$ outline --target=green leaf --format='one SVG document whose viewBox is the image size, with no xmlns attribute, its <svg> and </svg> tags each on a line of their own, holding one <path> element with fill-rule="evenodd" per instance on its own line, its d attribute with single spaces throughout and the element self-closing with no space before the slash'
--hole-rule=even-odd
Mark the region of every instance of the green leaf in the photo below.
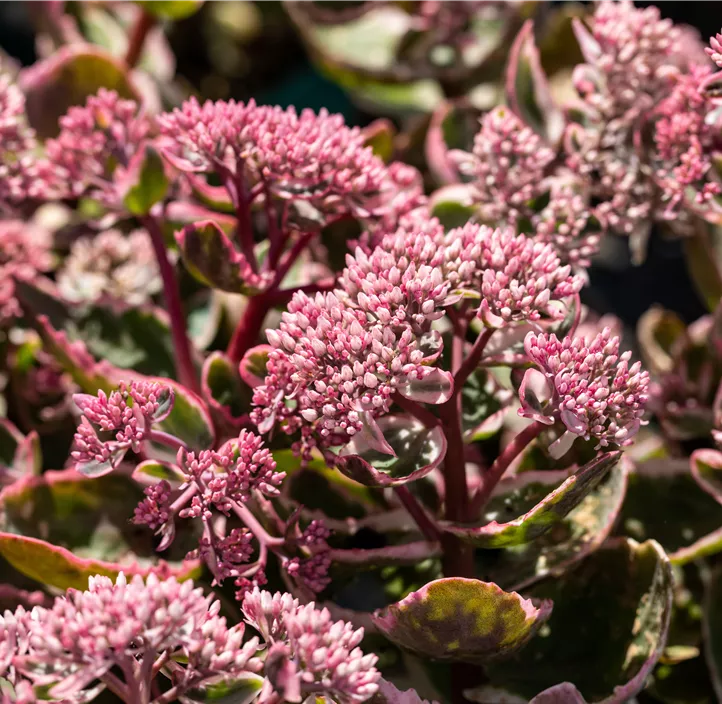
<svg viewBox="0 0 722 704">
<path fill-rule="evenodd" d="M 477 573 L 480 578 L 498 583 L 505 589 L 522 589 L 550 575 L 560 574 L 599 547 L 609 535 L 623 502 L 627 484 L 627 470 L 623 458 L 593 490 L 563 520 L 532 542 L 495 551 L 487 550 L 477 553 Z"/>
<path fill-rule="evenodd" d="M 357 434 L 343 450 L 344 454 L 338 457 L 337 464 L 340 471 L 348 477 L 362 484 L 372 487 L 385 487 L 394 486 L 417 480 L 425 476 L 441 463 L 446 452 L 446 439 L 439 425 L 429 430 L 417 419 L 399 416 L 384 416 L 378 420 L 378 427 L 385 441 L 395 454 L 392 455 L 379 449 L 378 445 L 368 442 L 363 433 Z"/>
<path fill-rule="evenodd" d="M 146 144 L 144 149 L 138 151 L 132 158 L 122 178 L 118 184 L 123 203 L 129 212 L 136 216 L 144 216 L 148 214 L 153 206 L 164 199 L 169 187 L 169 182 L 165 172 L 165 165 L 158 151 L 151 144 Z"/>
<path fill-rule="evenodd" d="M 239 366 L 239 372 L 242 379 L 250 388 L 254 388 L 264 383 L 267 371 L 267 365 L 270 353 L 273 348 L 269 345 L 263 344 L 250 348 L 244 355 Z"/>
<path fill-rule="evenodd" d="M 214 416 L 221 422 L 234 426 L 243 414 L 250 410 L 250 394 L 242 381 L 237 368 L 225 354 L 215 351 L 204 362 L 201 378 L 203 394 Z"/>
<path fill-rule="evenodd" d="M 707 536 L 716 534 L 722 524 L 722 505 L 699 487 L 689 470 L 687 460 L 652 460 L 639 466 L 630 476 L 627 497 L 620 515 L 617 533 L 639 540 L 653 539 L 659 542 L 672 557 L 678 552 L 688 548 Z"/>
<path fill-rule="evenodd" d="M 463 226 L 475 216 L 477 210 L 473 205 L 469 186 L 465 184 L 455 184 L 442 187 L 430 195 L 429 202 L 431 216 L 439 219 L 445 230 Z"/>
<path fill-rule="evenodd" d="M 145 460 L 138 465 L 134 470 L 132 476 L 134 480 L 142 484 L 153 484 L 165 480 L 172 484 L 179 485 L 185 481 L 185 477 L 176 465 L 168 462 L 164 462 L 156 460 Z"/>
<path fill-rule="evenodd" d="M 462 424 L 465 440 L 470 443 L 486 439 L 490 437 L 500 430 L 508 406 L 515 397 L 511 391 L 499 388 L 488 371 L 481 369 L 474 372 L 467 380 L 461 392 L 462 402 Z"/>
<path fill-rule="evenodd" d="M 672 568 L 661 546 L 651 540 L 641 544 L 621 538 L 602 547 L 572 571 L 555 580 L 547 580 L 530 591 L 531 598 L 554 600 L 554 610 L 542 633 L 510 661 L 489 665 L 487 672 L 493 686 L 499 686 L 521 696 L 530 698 L 561 681 L 574 684 L 588 702 L 627 702 L 640 691 L 663 650 L 671 616 L 673 591 Z"/>
<path fill-rule="evenodd" d="M 257 289 L 249 285 L 241 276 L 244 269 L 249 265 L 242 253 L 237 250 L 229 238 L 214 220 L 204 220 L 186 226 L 176 234 L 176 240 L 187 270 L 198 280 L 209 287 L 233 293 L 242 293 L 249 294 L 256 293 Z"/>
<path fill-rule="evenodd" d="M 172 387 L 175 395 L 173 408 L 169 416 L 157 425 L 158 428 L 180 439 L 193 451 L 198 451 L 211 448 L 215 440 L 215 433 L 211 416 L 208 408 L 202 399 L 194 393 L 177 382 L 166 378 L 157 378 L 153 380 Z"/>
<path fill-rule="evenodd" d="M 84 104 L 87 98 L 97 93 L 101 87 L 116 91 L 122 98 L 139 100 L 138 92 L 132 84 L 124 64 L 99 48 L 86 44 L 71 44 L 63 47 L 49 57 L 22 71 L 19 80 L 20 86 L 26 97 L 26 111 L 29 122 L 41 138 L 55 137 L 59 131 L 58 119 L 72 106 Z"/>
<path fill-rule="evenodd" d="M 380 118 L 375 120 L 361 131 L 365 139 L 364 145 L 372 148 L 374 154 L 387 163 L 392 159 L 394 151 L 394 138 L 396 133 L 396 129 L 392 122 L 384 118 Z"/>
<path fill-rule="evenodd" d="M 377 628 L 393 642 L 411 652 L 430 659 L 472 662 L 485 662 L 509 655 L 527 643 L 549 617 L 552 609 L 552 602 L 545 600 L 535 604 L 514 592 L 508 594 L 494 584 L 476 580 L 452 577 L 433 581 L 397 603 L 375 612 L 372 619 Z"/>
<path fill-rule="evenodd" d="M 161 20 L 180 20 L 191 16 L 199 10 L 203 4 L 203 0 L 136 0 L 135 4 L 143 8 L 145 12 Z"/>
<path fill-rule="evenodd" d="M 560 483 L 552 492 L 548 491 L 559 477 L 557 472 L 528 472 L 500 484 L 486 510 L 483 519 L 478 526 L 467 526 L 458 524 L 444 523 L 442 529 L 455 535 L 464 541 L 482 548 L 498 548 L 530 542 L 561 522 L 599 483 L 621 457 L 620 451 L 600 455 Z M 512 520 L 504 520 L 509 515 L 520 516 Z M 548 480 L 544 475 L 552 475 Z"/>
<path fill-rule="evenodd" d="M 136 505 L 143 497 L 140 488 L 127 476 L 112 474 L 96 479 L 85 478 L 71 470 L 47 472 L 41 476 L 18 481 L 0 493 L 0 503 L 4 510 L 0 528 L 0 555 L 20 572 L 44 584 L 61 589 L 86 589 L 89 575 L 100 574 L 115 578 L 121 570 L 129 574 L 147 574 L 155 559 L 152 534 L 141 527 L 134 526 L 130 520 Z M 189 578 L 197 569 L 198 562 L 178 563 L 165 567 L 170 573 Z M 179 560 L 185 553 L 182 549 L 171 552 L 170 560 Z"/>
<path fill-rule="evenodd" d="M 647 367 L 658 374 L 665 374 L 674 370 L 674 345 L 686 332 L 686 327 L 684 323 L 675 313 L 665 310 L 658 306 L 654 306 L 642 315 L 637 326 L 637 335 L 642 355 Z"/>
<path fill-rule="evenodd" d="M 221 679 L 213 683 L 205 684 L 201 687 L 187 691 L 183 697 L 184 701 L 201 703 L 210 702 L 217 704 L 250 704 L 259 694 L 265 680 L 259 675 L 249 673 L 238 678 L 232 679 Z"/>
<path fill-rule="evenodd" d="M 713 245 L 712 236 L 706 224 L 700 222 L 694 236 L 683 238 L 684 251 L 687 267 L 698 293 L 710 312 L 714 311 L 722 298 L 722 272 L 720 268 L 720 260 Z"/>
<path fill-rule="evenodd" d="M 706 448 L 693 451 L 690 460 L 690 467 L 693 476 L 701 488 L 716 500 L 717 502 L 722 504 L 722 452 L 714 449 Z"/>
</svg>

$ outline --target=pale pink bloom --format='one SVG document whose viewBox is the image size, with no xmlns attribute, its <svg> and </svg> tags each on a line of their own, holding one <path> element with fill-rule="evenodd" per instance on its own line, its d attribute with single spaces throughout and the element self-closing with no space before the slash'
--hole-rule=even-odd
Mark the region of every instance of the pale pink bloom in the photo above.
<svg viewBox="0 0 722 704">
<path fill-rule="evenodd" d="M 649 373 L 642 370 L 639 361 L 629 365 L 631 352 L 619 353 L 619 338 L 611 336 L 610 328 L 606 328 L 590 342 L 580 338 L 565 337 L 562 341 L 554 335 L 529 333 L 524 341 L 525 353 L 545 376 L 552 393 L 543 423 L 560 419 L 569 432 L 587 439 L 596 438 L 599 448 L 610 445 L 623 446 L 629 444 L 641 425 L 648 397 L 649 385 Z M 523 406 L 519 414 L 537 418 L 538 412 Z"/>
</svg>

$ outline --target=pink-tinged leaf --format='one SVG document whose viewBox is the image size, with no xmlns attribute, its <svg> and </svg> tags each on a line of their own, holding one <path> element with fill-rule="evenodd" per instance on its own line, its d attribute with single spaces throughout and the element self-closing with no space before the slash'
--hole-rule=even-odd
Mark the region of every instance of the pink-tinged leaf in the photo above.
<svg viewBox="0 0 722 704">
<path fill-rule="evenodd" d="M 435 404 L 442 404 L 449 400 L 453 392 L 453 375 L 446 371 L 438 368 L 434 368 L 421 379 L 413 378 L 408 378 L 397 387 L 397 391 L 406 398 L 420 403 Z"/>
<path fill-rule="evenodd" d="M 486 671 L 492 685 L 529 699 L 562 682 L 573 684 L 588 702 L 618 704 L 631 701 L 643 687 L 665 647 L 672 612 L 674 582 L 671 565 L 662 547 L 652 540 L 641 544 L 624 538 L 608 543 L 562 577 L 541 583 L 529 591 L 530 598 L 553 600 L 554 610 L 544 629 L 544 637 L 532 639 L 524 650 L 507 661 L 489 664 Z"/>
<path fill-rule="evenodd" d="M 700 486 L 690 470 L 689 460 L 684 458 L 666 458 L 652 460 L 636 466 L 634 472 L 630 474 L 627 496 L 619 518 L 617 532 L 637 540 L 652 539 L 660 543 L 669 555 L 675 555 L 675 561 L 683 561 L 703 549 L 708 555 L 719 543 L 717 533 L 722 525 L 722 505 Z"/>
<path fill-rule="evenodd" d="M 178 466 L 168 462 L 164 462 L 156 460 L 146 460 L 137 465 L 132 474 L 132 478 L 140 484 L 149 485 L 147 486 L 156 484 L 160 481 L 168 481 L 175 488 L 181 485 L 186 479 Z"/>
<path fill-rule="evenodd" d="M 186 173 L 185 177 L 192 187 L 194 195 L 205 205 L 215 211 L 220 211 L 226 213 L 232 213 L 234 210 L 233 203 L 225 186 L 215 186 L 208 183 L 203 176 L 199 176 L 192 173 Z"/>
<path fill-rule="evenodd" d="M 202 371 L 201 380 L 202 393 L 216 422 L 230 431 L 240 429 L 243 415 L 250 409 L 250 394 L 243 384 L 237 368 L 226 355 L 216 350 L 205 360 Z"/>
<path fill-rule="evenodd" d="M 129 213 L 136 216 L 144 216 L 148 214 L 153 206 L 163 200 L 167 194 L 170 183 L 166 174 L 165 164 L 155 147 L 151 144 L 146 144 L 138 150 L 117 180 L 116 185 L 120 199 Z"/>
<path fill-rule="evenodd" d="M 628 464 L 624 457 L 607 475 L 563 520 L 531 542 L 498 550 L 485 559 L 486 553 L 479 553 L 478 576 L 487 581 L 494 581 L 507 590 L 517 590 L 524 589 L 547 577 L 561 575 L 599 548 L 609 536 L 623 504 L 627 486 Z M 537 477 L 551 481 L 563 481 L 564 477 L 562 472 L 533 472 Z M 542 484 L 537 495 L 540 500 L 545 492 Z M 519 481 L 523 482 L 523 474 L 519 476 Z M 528 500 L 534 502 L 533 494 Z M 551 476 L 541 478 L 542 474 Z M 533 488 L 533 482 L 527 486 Z"/>
<path fill-rule="evenodd" d="M 540 693 L 531 700 L 528 704 L 587 704 L 585 699 L 574 685 L 568 682 L 564 682 L 547 689 Z"/>
<path fill-rule="evenodd" d="M 185 579 L 198 573 L 199 561 L 181 561 L 187 550 L 181 548 L 169 557 L 176 562 L 156 562 L 152 535 L 132 530 L 130 522 L 135 506 L 143 497 L 141 490 L 128 476 L 116 473 L 97 479 L 85 478 L 73 470 L 47 472 L 40 476 L 21 480 L 6 488 L 0 494 L 0 505 L 3 509 L 0 523 L 0 555 L 21 573 L 44 584 L 61 589 L 86 589 L 89 575 L 100 574 L 115 578 L 119 572 L 146 575 L 153 571 L 163 575 L 175 575 Z"/>
<path fill-rule="evenodd" d="M 602 57 L 602 50 L 599 44 L 589 31 L 584 23 L 578 18 L 572 18 L 572 24 L 573 30 L 576 37 L 583 56 L 586 62 L 593 65 Z"/>
<path fill-rule="evenodd" d="M 87 98 L 97 93 L 100 88 L 113 89 L 123 98 L 139 100 L 138 91 L 133 85 L 127 70 L 123 63 L 97 47 L 87 44 L 73 44 L 61 48 L 55 54 L 22 71 L 19 78 L 20 86 L 26 97 L 26 109 L 29 123 L 42 138 L 55 137 L 59 131 L 58 119 L 72 106 L 84 104 Z"/>
<path fill-rule="evenodd" d="M 690 467 L 693 476 L 701 488 L 722 504 L 722 452 L 714 449 L 700 449 L 693 452 L 690 459 Z"/>
<path fill-rule="evenodd" d="M 244 355 L 240 363 L 239 368 L 241 379 L 251 388 L 255 388 L 265 383 L 266 372 L 269 355 L 273 348 L 269 345 L 263 344 L 250 348 Z"/>
<path fill-rule="evenodd" d="M 642 315 L 637 326 L 637 335 L 642 355 L 647 368 L 659 375 L 673 371 L 674 366 L 673 349 L 676 343 L 685 335 L 686 327 L 684 323 L 675 313 L 665 310 L 658 306 L 654 306 Z"/>
<path fill-rule="evenodd" d="M 371 704 L 433 704 L 426 700 L 422 699 L 414 689 L 410 689 L 405 691 L 401 691 L 395 687 L 392 683 L 381 678 L 378 683 L 378 692 L 369 700 Z"/>
<path fill-rule="evenodd" d="M 364 138 L 364 145 L 371 147 L 375 155 L 379 157 L 386 163 L 392 160 L 394 153 L 394 141 L 397 131 L 392 122 L 385 118 L 378 118 L 361 130 Z"/>
<path fill-rule="evenodd" d="M 430 171 L 438 183 L 442 185 L 458 184 L 461 180 L 457 169 L 449 158 L 449 147 L 446 142 L 443 128 L 444 122 L 454 110 L 454 106 L 448 102 L 444 102 L 433 112 L 425 140 L 425 151 L 426 161 Z"/>
<path fill-rule="evenodd" d="M 361 549 L 332 549 L 329 554 L 333 562 L 342 564 L 359 566 L 414 565 L 428 558 L 441 556 L 441 548 L 439 544 L 420 541 L 406 544 L 388 546 L 379 548 Z"/>
<path fill-rule="evenodd" d="M 202 283 L 212 288 L 232 293 L 254 294 L 258 292 L 257 282 L 244 255 L 235 248 L 234 244 L 214 220 L 204 220 L 185 227 L 175 236 L 185 265 L 189 272 Z"/>
<path fill-rule="evenodd" d="M 563 112 L 553 99 L 548 80 L 542 67 L 539 52 L 535 44 L 532 21 L 528 20 L 519 32 L 510 52 L 506 76 L 506 95 L 509 106 L 521 119 L 551 144 L 558 144 L 562 137 L 565 127 L 565 120 Z"/>
<path fill-rule="evenodd" d="M 442 524 L 443 529 L 480 548 L 499 548 L 530 542 L 561 522 L 599 483 L 620 459 L 622 452 L 610 452 L 599 456 L 579 469 L 550 492 L 546 493 L 558 480 L 558 472 L 526 472 L 508 481 L 499 484 L 479 524 L 475 526 L 447 523 Z M 542 500 L 532 504 L 531 508 L 525 510 L 528 505 L 534 501 L 539 492 L 543 494 Z M 503 520 L 512 515 L 519 516 L 510 520 Z M 552 475 L 549 480 L 544 477 L 546 473 Z M 525 512 L 519 515 L 520 509 Z"/>
<path fill-rule="evenodd" d="M 172 201 L 166 206 L 165 213 L 167 226 L 172 228 L 172 232 L 199 221 L 211 219 L 221 228 L 224 233 L 229 234 L 233 233 L 237 224 L 236 218 L 230 215 L 213 211 L 201 205 L 187 201 Z"/>
<path fill-rule="evenodd" d="M 8 419 L 0 418 L 0 486 L 9 484 L 21 478 L 39 474 L 42 469 L 42 456 L 38 433 L 33 430 L 25 437 Z"/>
<path fill-rule="evenodd" d="M 420 479 L 428 474 L 441 463 L 446 453 L 446 440 L 442 431 L 438 426 L 428 430 L 419 420 L 401 416 L 384 416 L 378 420 L 378 425 L 389 448 L 394 454 L 371 448 L 364 443 L 363 447 L 356 445 L 355 438 L 343 450 L 337 461 L 337 465 L 341 472 L 350 478 L 366 486 L 379 487 L 395 486 Z"/>
<path fill-rule="evenodd" d="M 511 655 L 529 641 L 552 613 L 552 601 L 544 600 L 535 603 L 514 592 L 507 593 L 495 584 L 482 582 L 478 580 L 452 577 L 433 581 L 394 604 L 373 613 L 372 619 L 377 628 L 395 644 L 418 655 L 435 660 L 478 663 L 487 662 Z"/>
<path fill-rule="evenodd" d="M 683 241 L 685 258 L 688 270 L 698 293 L 710 312 L 714 311 L 722 298 L 722 273 L 716 253 L 712 243 L 709 228 L 701 223 L 697 228 L 695 236 L 685 237 Z"/>
<path fill-rule="evenodd" d="M 537 392 L 541 388 L 546 388 L 548 385 L 543 375 L 538 370 L 530 368 L 524 372 L 521 383 L 519 387 L 519 399 L 521 406 L 519 414 L 525 417 L 551 426 L 554 422 L 554 418 L 544 413 L 544 403 L 541 401 Z"/>
<path fill-rule="evenodd" d="M 668 554 L 672 564 L 678 566 L 683 566 L 722 552 L 722 528 L 721 528 L 705 535 L 694 542 L 690 545 L 681 548 Z"/>
<path fill-rule="evenodd" d="M 174 380 L 160 377 L 143 377 L 170 387 L 173 393 L 173 402 L 171 412 L 164 418 L 155 424 L 157 428 L 171 434 L 183 441 L 191 450 L 198 451 L 212 447 L 215 440 L 215 432 L 211 415 L 208 407 L 201 397 Z"/>
<path fill-rule="evenodd" d="M 432 216 L 437 218 L 447 231 L 453 228 L 463 226 L 476 214 L 477 210 L 473 203 L 472 191 L 474 187 L 470 184 L 456 184 L 441 187 L 429 196 L 429 210 Z M 451 305 L 465 297 L 480 299 L 480 293 L 477 291 L 452 291 L 444 304 Z"/>
</svg>

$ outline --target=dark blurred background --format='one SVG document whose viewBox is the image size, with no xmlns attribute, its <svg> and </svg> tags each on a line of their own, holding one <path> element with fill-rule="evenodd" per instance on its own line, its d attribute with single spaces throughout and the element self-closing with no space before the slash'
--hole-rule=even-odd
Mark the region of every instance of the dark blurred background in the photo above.
<svg viewBox="0 0 722 704">
<path fill-rule="evenodd" d="M 221 2 L 209 0 L 198 14 L 169 26 L 168 37 L 176 57 L 177 71 L 183 88 L 204 98 L 245 100 L 253 96 L 258 102 L 342 112 L 349 124 L 365 125 L 373 118 L 352 103 L 342 89 L 322 76 L 310 62 L 302 44 L 279 2 Z M 620 317 L 628 328 L 633 327 L 641 314 L 655 303 L 673 310 L 689 322 L 704 314 L 704 309 L 693 288 L 686 271 L 680 243 L 652 235 L 647 260 L 639 267 L 630 263 L 625 240 L 614 240 L 602 260 L 591 269 L 591 286 L 584 291 L 583 299 L 598 313 L 613 313 Z M 24 66 L 36 60 L 32 13 L 37 12 L 33 2 L 1 1 L 0 6 L 0 48 Z M 637 2 L 638 7 L 657 3 L 664 17 L 696 27 L 705 39 L 722 28 L 722 2 L 682 1 L 676 2 Z"/>
</svg>

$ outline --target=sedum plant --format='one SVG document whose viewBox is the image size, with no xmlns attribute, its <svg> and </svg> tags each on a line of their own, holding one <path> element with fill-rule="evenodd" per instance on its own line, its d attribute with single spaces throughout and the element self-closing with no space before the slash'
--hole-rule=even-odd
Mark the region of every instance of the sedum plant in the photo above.
<svg viewBox="0 0 722 704">
<path fill-rule="evenodd" d="M 650 9 L 605 1 L 577 16 L 556 16 L 575 35 L 580 63 L 568 67 L 565 91 L 542 68 L 544 30 L 504 3 L 363 3 L 347 8 L 288 4 L 291 19 L 321 63 L 340 24 L 353 39 L 372 15 L 404 17 L 390 68 L 362 66 L 358 56 L 335 60 L 335 68 L 379 82 L 436 80 L 446 95 L 420 123 L 377 121 L 363 129 L 346 125 L 340 115 L 229 100 L 172 100 L 154 61 L 164 24 L 200 10 L 197 2 L 123 4 L 63 13 L 56 3 L 43 8 L 46 56 L 16 76 L 8 69 L 0 80 L 0 334 L 3 401 L 0 417 L 0 693 L 2 703 L 118 701 L 134 704 L 181 702 L 489 703 L 712 702 L 722 699 L 719 600 L 722 541 L 722 312 L 714 247 L 719 208 L 718 85 L 722 37 L 703 42 Z M 613 316 L 598 317 L 582 303 L 594 259 L 609 237 L 627 236 L 633 256 L 641 259 L 652 229 L 679 237 L 710 314 L 689 326 L 670 312 L 652 308 L 631 337 Z M 91 42 L 99 11 L 123 35 L 122 56 Z M 487 80 L 503 100 L 481 111 L 470 94 Z M 477 51 L 482 29 L 495 35 L 490 55 Z"/>
</svg>

